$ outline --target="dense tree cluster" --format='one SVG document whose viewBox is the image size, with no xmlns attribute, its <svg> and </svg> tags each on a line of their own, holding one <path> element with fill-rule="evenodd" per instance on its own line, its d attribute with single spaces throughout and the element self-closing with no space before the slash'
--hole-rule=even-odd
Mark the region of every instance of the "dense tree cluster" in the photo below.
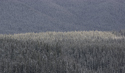
<svg viewBox="0 0 125 73">
<path fill-rule="evenodd" d="M 121 30 L 117 31 L 113 31 L 113 34 L 121 36 L 125 36 L 125 30 Z"/>
<path fill-rule="evenodd" d="M 0 72 L 3 73 L 121 73 L 125 72 L 125 48 L 124 43 L 125 45 L 125 39 L 114 39 L 110 38 L 108 39 L 93 37 L 97 39 L 93 39 L 95 40 L 89 39 L 80 40 L 78 39 L 65 39 L 67 38 L 61 40 L 57 39 L 53 40 L 52 42 L 48 42 L 48 43 L 43 40 L 39 40 L 29 39 L 25 40 L 17 39 L 12 38 L 12 36 L 10 37 L 5 36 L 2 38 L 1 36 L 0 41 Z"/>
</svg>

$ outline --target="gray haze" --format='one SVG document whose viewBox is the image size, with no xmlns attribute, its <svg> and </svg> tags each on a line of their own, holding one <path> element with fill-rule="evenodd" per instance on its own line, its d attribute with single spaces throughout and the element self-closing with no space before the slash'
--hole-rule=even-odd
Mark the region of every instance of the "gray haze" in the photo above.
<svg viewBox="0 0 125 73">
<path fill-rule="evenodd" d="M 116 30 L 125 29 L 125 0 L 0 0 L 0 34 L 9 34 L 18 33 L 33 32 L 52 31 L 72 31 L 77 30 L 75 31 L 82 30 L 98 30 L 105 31 Z"/>
</svg>

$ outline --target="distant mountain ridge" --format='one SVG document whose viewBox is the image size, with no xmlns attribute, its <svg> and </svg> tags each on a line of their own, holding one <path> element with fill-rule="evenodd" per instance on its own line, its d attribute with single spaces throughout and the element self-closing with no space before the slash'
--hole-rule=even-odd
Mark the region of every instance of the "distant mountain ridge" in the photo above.
<svg viewBox="0 0 125 73">
<path fill-rule="evenodd" d="M 125 29 L 125 1 L 123 0 L 29 0 L 1 0 L 0 3 L 0 34 L 9 34 L 18 33 L 33 32 L 52 31 L 75 31 L 80 30 L 78 31 L 87 30 L 98 30 L 105 31 L 116 30 Z"/>
</svg>

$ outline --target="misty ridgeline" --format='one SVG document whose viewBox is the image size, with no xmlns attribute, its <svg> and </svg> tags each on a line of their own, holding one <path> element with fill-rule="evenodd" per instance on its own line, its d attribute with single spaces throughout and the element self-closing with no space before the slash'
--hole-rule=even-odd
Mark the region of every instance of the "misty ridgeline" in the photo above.
<svg viewBox="0 0 125 73">
<path fill-rule="evenodd" d="M 31 33 L 8 35 L 0 35 L 0 73 L 124 73 L 125 71 L 125 44 L 124 31 L 117 32 L 93 31 L 77 31 L 75 32 L 47 32 L 35 33 Z"/>
</svg>

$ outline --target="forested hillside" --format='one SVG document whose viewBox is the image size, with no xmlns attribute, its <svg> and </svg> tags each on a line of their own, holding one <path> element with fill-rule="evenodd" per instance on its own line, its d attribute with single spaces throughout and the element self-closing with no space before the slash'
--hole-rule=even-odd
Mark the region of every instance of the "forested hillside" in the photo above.
<svg viewBox="0 0 125 73">
<path fill-rule="evenodd" d="M 0 3 L 0 33 L 3 34 L 23 33 L 28 32 L 33 32 L 52 31 L 72 31 L 77 30 L 75 31 L 90 30 L 100 30 L 104 31 L 125 29 L 125 1 L 123 0 L 29 0 L 1 0 Z"/>
<path fill-rule="evenodd" d="M 116 32 L 120 35 L 115 35 L 117 34 L 113 32 L 97 31 L 80 31 L 72 32 L 74 31 L 70 32 L 51 32 L 31 33 L 20 34 L 8 35 L 0 35 L 0 72 L 3 73 L 124 73 L 125 71 L 125 45 L 124 47 L 125 41 L 125 37 L 118 32 Z"/>
</svg>

